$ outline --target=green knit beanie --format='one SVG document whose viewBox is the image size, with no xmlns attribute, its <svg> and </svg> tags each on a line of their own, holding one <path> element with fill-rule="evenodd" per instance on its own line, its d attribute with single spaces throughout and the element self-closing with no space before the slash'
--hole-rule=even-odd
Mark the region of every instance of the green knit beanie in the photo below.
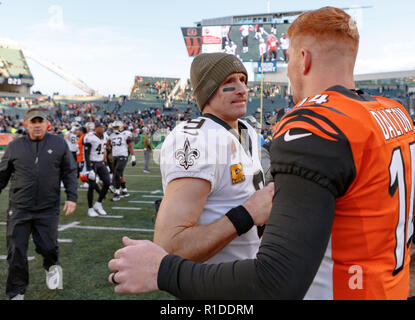
<svg viewBox="0 0 415 320">
<path fill-rule="evenodd" d="M 233 73 L 244 73 L 246 76 L 246 82 L 248 77 L 246 69 L 240 60 L 235 55 L 220 52 L 216 53 L 204 53 L 195 57 L 192 63 L 190 73 L 190 78 L 193 89 L 193 92 L 198 106 L 201 112 L 208 101 L 215 93 L 218 88 L 229 75 Z"/>
</svg>

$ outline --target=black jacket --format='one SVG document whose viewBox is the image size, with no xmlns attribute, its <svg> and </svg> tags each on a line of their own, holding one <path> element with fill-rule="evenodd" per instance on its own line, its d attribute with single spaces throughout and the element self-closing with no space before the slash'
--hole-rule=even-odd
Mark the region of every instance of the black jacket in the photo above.
<svg viewBox="0 0 415 320">
<path fill-rule="evenodd" d="M 66 191 L 68 201 L 77 202 L 77 167 L 74 159 L 65 141 L 60 137 L 52 135 L 47 133 L 41 141 L 33 141 L 27 136 L 22 137 L 10 142 L 0 163 L 0 193 L 7 185 L 10 178 L 11 180 L 10 193 L 9 198 L 11 207 L 33 211 L 60 207 L 60 182 L 63 181 Z"/>
</svg>

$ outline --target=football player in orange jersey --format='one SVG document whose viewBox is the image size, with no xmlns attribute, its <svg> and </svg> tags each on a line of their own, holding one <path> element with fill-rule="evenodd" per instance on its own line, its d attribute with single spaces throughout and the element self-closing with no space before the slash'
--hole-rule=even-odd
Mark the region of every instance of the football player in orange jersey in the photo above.
<svg viewBox="0 0 415 320">
<path fill-rule="evenodd" d="M 79 127 L 75 132 L 76 135 L 78 139 L 77 141 L 77 145 L 76 158 L 78 166 L 78 177 L 80 177 L 80 175 L 83 169 L 84 165 L 84 150 L 83 139 L 85 135 L 86 131 L 86 129 L 82 127 Z"/>
<path fill-rule="evenodd" d="M 213 265 L 198 264 L 167 253 L 151 242 L 123 239 L 125 247 L 115 252 L 114 259 L 109 262 L 110 282 L 116 284 L 115 293 L 137 293 L 165 290 L 183 299 L 407 299 L 409 292 L 409 251 L 413 232 L 415 139 L 414 126 L 404 107 L 397 102 L 383 97 L 374 97 L 355 89 L 353 74 L 358 48 L 359 36 L 355 22 L 342 10 L 330 6 L 303 13 L 293 22 L 288 31 L 291 45 L 288 51 L 288 75 L 292 85 L 295 107 L 281 119 L 275 131 L 271 151 L 271 163 L 275 186 L 275 195 L 272 209 L 256 259 Z"/>
</svg>

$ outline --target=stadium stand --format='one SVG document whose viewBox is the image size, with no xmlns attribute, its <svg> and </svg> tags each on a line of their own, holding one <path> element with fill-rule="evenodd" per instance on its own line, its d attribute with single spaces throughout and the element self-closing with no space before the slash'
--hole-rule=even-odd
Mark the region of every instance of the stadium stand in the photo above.
<svg viewBox="0 0 415 320">
<path fill-rule="evenodd" d="M 16 96 L 14 95 L 27 96 L 30 94 L 30 88 L 34 82 L 32 74 L 21 49 L 11 44 L 3 43 L 0 40 L 0 96 Z"/>
<path fill-rule="evenodd" d="M 133 87 L 130 94 L 130 98 L 144 98 L 152 100 L 153 99 L 166 99 L 168 95 L 173 89 L 179 79 L 175 78 L 166 78 L 150 77 L 146 77 L 136 76 Z"/>
<path fill-rule="evenodd" d="M 12 133 L 17 134 L 24 132 L 22 120 L 26 109 L 32 107 L 41 107 L 49 113 L 52 126 L 51 130 L 60 133 L 70 129 L 72 122 L 78 122 L 82 124 L 99 119 L 108 124 L 116 120 L 122 120 L 135 136 L 135 149 L 141 149 L 143 140 L 142 134 L 145 127 L 153 133 L 153 142 L 154 146 L 160 146 L 168 132 L 173 129 L 177 122 L 196 117 L 200 114 L 195 101 L 189 79 L 184 81 L 177 78 L 151 77 L 136 76 L 134 82 L 130 96 L 114 96 L 99 100 L 72 100 L 63 98 L 59 96 L 33 96 L 29 98 L 13 97 L 0 97 L 0 134 Z M 269 117 L 275 115 L 279 109 L 293 107 L 292 96 L 287 95 L 287 86 L 280 85 L 269 82 L 262 83 L 262 98 L 261 98 L 261 82 L 248 82 L 248 95 L 247 116 L 254 116 L 259 124 L 261 113 L 260 108 L 262 104 L 263 133 L 265 137 L 270 134 L 265 122 Z M 368 83 L 357 84 L 358 87 L 373 95 L 390 97 L 402 103 L 410 112 L 414 110 L 415 100 L 415 90 L 401 85 L 372 85 Z"/>
<path fill-rule="evenodd" d="M 21 50 L 0 47 L 0 56 L 2 59 L 2 66 L 4 67 L 3 72 L 9 77 L 28 77 L 32 78 L 32 75 L 27 65 Z"/>
</svg>

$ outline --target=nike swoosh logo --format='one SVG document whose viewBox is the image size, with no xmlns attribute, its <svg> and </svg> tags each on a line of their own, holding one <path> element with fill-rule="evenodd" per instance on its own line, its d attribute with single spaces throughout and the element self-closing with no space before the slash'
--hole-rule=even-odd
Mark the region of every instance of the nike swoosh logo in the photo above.
<svg viewBox="0 0 415 320">
<path fill-rule="evenodd" d="M 195 136 L 199 135 L 198 134 L 198 132 L 196 132 L 192 133 L 187 131 L 183 131 L 183 133 L 189 134 Z"/>
<path fill-rule="evenodd" d="M 312 133 L 297 134 L 293 135 L 290 134 L 290 130 L 289 130 L 285 133 L 284 137 L 284 141 L 287 142 L 302 138 L 312 135 Z"/>
</svg>

